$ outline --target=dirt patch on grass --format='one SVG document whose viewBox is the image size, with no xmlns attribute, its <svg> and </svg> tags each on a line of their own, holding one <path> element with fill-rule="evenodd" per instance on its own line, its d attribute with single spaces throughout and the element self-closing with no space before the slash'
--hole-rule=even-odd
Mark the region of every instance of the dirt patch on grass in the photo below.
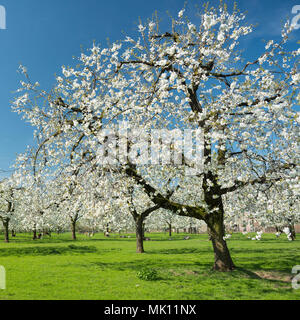
<svg viewBox="0 0 300 320">
<path fill-rule="evenodd" d="M 287 274 L 279 273 L 280 272 L 264 271 L 261 270 L 253 272 L 260 277 L 260 278 L 270 280 L 280 281 L 288 283 L 290 283 L 292 279 L 292 276 Z"/>
<path fill-rule="evenodd" d="M 181 273 L 175 270 L 171 269 L 169 271 L 172 275 L 177 276 L 183 275 Z"/>
<path fill-rule="evenodd" d="M 199 272 L 190 270 L 186 270 L 184 271 L 186 275 L 194 275 L 195 276 L 199 274 Z"/>
<path fill-rule="evenodd" d="M 170 269 L 169 271 L 172 275 L 177 276 L 191 275 L 196 276 L 200 273 L 199 272 L 191 270 L 185 269 L 187 270 L 180 270 L 182 271 Z"/>
</svg>

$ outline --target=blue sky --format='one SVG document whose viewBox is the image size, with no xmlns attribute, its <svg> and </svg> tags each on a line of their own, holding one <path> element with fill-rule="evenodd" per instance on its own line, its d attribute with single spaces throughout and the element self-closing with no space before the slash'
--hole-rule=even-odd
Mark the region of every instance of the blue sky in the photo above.
<svg viewBox="0 0 300 320">
<path fill-rule="evenodd" d="M 155 0 L 149 1 L 127 0 L 50 0 L 0 0 L 0 5 L 5 6 L 7 29 L 0 31 L 0 105 L 1 109 L 0 118 L 0 169 L 8 170 L 12 164 L 17 154 L 23 152 L 28 144 L 32 144 L 32 128 L 22 120 L 19 115 L 11 112 L 10 103 L 15 95 L 14 91 L 19 87 L 20 75 L 16 72 L 20 64 L 26 66 L 33 81 L 39 81 L 42 87 L 50 87 L 54 82 L 54 75 L 60 73 L 60 66 L 72 64 L 72 57 L 80 55 L 81 47 L 90 48 L 94 39 L 98 43 L 106 45 L 108 38 L 113 41 L 123 38 L 122 31 L 129 35 L 135 34 L 139 16 L 144 22 L 156 10 L 163 19 L 167 20 L 166 10 L 175 16 L 184 4 L 185 0 Z M 243 45 L 249 56 L 253 55 L 263 47 L 262 39 L 268 40 L 280 36 L 281 24 L 284 19 L 293 17 L 291 10 L 294 5 L 300 4 L 300 0 L 237 0 L 238 6 L 242 11 L 248 11 L 247 20 L 251 23 L 258 23 L 256 30 Z M 204 1 L 189 0 L 188 5 L 190 13 L 195 4 L 201 6 Z M 299 39 L 300 29 L 293 31 L 294 44 Z M 233 1 L 225 1 L 231 6 Z M 212 5 L 219 1 L 210 1 Z"/>
</svg>

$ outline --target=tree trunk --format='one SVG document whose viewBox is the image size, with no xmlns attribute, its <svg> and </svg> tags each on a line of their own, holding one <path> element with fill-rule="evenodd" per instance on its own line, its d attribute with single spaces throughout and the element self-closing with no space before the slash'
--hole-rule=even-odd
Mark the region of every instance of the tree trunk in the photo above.
<svg viewBox="0 0 300 320">
<path fill-rule="evenodd" d="M 14 229 L 12 229 L 11 233 L 12 237 L 16 237 L 16 233 Z"/>
<path fill-rule="evenodd" d="M 282 229 L 277 226 L 275 226 L 275 228 L 276 232 L 281 234 L 283 232 Z"/>
<path fill-rule="evenodd" d="M 213 269 L 219 271 L 232 271 L 235 267 L 231 257 L 225 240 L 224 239 L 225 234 L 225 230 L 223 218 L 223 209 L 213 214 L 209 217 L 208 226 L 208 231 L 210 239 L 212 242 L 214 253 L 214 262 Z"/>
<path fill-rule="evenodd" d="M 135 219 L 136 229 L 136 252 L 139 253 L 144 253 L 143 240 L 144 233 L 143 228 L 143 219 L 140 217 L 139 217 Z"/>
<path fill-rule="evenodd" d="M 35 228 L 33 231 L 33 240 L 36 240 L 38 238 L 37 235 L 37 231 Z"/>
<path fill-rule="evenodd" d="M 33 240 L 36 240 L 38 238 L 37 235 L 36 225 L 34 225 L 33 230 Z"/>
<path fill-rule="evenodd" d="M 72 240 L 76 240 L 76 221 L 71 219 L 71 228 L 72 236 Z"/>
<path fill-rule="evenodd" d="M 169 237 L 173 236 L 172 235 L 172 227 L 171 223 L 168 223 Z"/>
<path fill-rule="evenodd" d="M 296 234 L 294 224 L 290 224 L 289 227 L 289 228 L 291 235 L 291 239 L 294 241 L 296 238 Z"/>
<path fill-rule="evenodd" d="M 3 222 L 4 230 L 4 242 L 9 243 L 9 219 L 5 219 Z"/>
<path fill-rule="evenodd" d="M 142 228 L 142 235 L 144 241 L 145 239 L 145 224 L 143 219 Z"/>
</svg>

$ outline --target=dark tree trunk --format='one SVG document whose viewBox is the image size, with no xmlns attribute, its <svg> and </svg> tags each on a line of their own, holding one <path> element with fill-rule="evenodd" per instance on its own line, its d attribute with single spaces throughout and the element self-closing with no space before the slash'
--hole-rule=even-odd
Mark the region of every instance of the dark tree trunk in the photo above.
<svg viewBox="0 0 300 320">
<path fill-rule="evenodd" d="M 142 223 L 142 238 L 143 238 L 143 240 L 145 240 L 145 223 L 144 222 Z M 144 221 L 144 220 L 143 220 Z"/>
<path fill-rule="evenodd" d="M 291 234 L 291 239 L 294 241 L 296 238 L 296 234 L 294 224 L 291 224 L 288 226 Z"/>
<path fill-rule="evenodd" d="M 33 240 L 36 240 L 38 238 L 37 235 L 37 231 L 35 228 L 33 231 Z"/>
<path fill-rule="evenodd" d="M 172 227 L 171 223 L 168 223 L 169 237 L 173 236 L 172 235 Z"/>
<path fill-rule="evenodd" d="M 5 219 L 4 221 L 3 219 L 4 233 L 4 242 L 8 243 L 9 241 L 9 219 Z"/>
<path fill-rule="evenodd" d="M 14 229 L 12 229 L 11 233 L 12 237 L 16 237 L 16 233 Z"/>
<path fill-rule="evenodd" d="M 209 237 L 212 242 L 214 253 L 214 262 L 213 269 L 219 271 L 232 271 L 235 267 L 225 240 L 224 241 L 225 231 L 224 223 L 223 219 L 224 215 L 222 203 L 220 205 L 220 210 L 210 215 L 209 219 L 207 223 L 208 225 L 208 229 Z"/>
<path fill-rule="evenodd" d="M 72 240 L 76 240 L 77 239 L 76 236 L 76 220 L 71 219 L 71 228 L 72 236 Z"/>
<path fill-rule="evenodd" d="M 34 225 L 33 230 L 33 240 L 34 240 L 38 239 L 37 234 L 36 225 Z"/>
<path fill-rule="evenodd" d="M 275 226 L 276 233 L 277 232 L 279 232 L 281 234 L 283 232 L 282 229 L 277 226 Z"/>
<path fill-rule="evenodd" d="M 136 229 L 136 252 L 139 253 L 144 253 L 143 240 L 144 233 L 143 229 L 143 220 L 141 216 L 140 216 L 135 219 Z"/>
<path fill-rule="evenodd" d="M 234 265 L 232 260 L 225 240 L 221 239 L 218 235 L 216 237 L 212 236 L 211 240 L 213 245 L 215 261 L 214 264 L 213 269 L 219 271 L 231 271 L 234 269 Z"/>
</svg>

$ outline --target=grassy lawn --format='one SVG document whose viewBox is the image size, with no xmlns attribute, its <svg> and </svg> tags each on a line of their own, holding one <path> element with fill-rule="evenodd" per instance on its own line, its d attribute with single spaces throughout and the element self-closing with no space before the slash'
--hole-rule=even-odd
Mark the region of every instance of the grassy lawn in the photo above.
<svg viewBox="0 0 300 320">
<path fill-rule="evenodd" d="M 122 239 L 117 235 L 105 238 L 99 233 L 92 239 L 80 234 L 77 241 L 70 240 L 70 234 L 57 235 L 53 234 L 52 238 L 33 241 L 30 235 L 20 234 L 8 244 L 3 242 L 3 236 L 0 236 L 0 264 L 6 268 L 7 278 L 7 290 L 0 290 L 0 299 L 8 300 L 45 299 L 116 300 L 123 299 L 128 300 L 135 299 L 140 300 L 161 299 L 172 300 L 259 299 L 300 299 L 300 290 L 291 289 L 291 270 L 294 265 L 300 265 L 300 238 L 290 243 L 283 234 L 278 240 L 274 234 L 264 234 L 261 241 L 252 241 L 242 234 L 235 234 L 227 241 L 235 264 L 239 267 L 235 271 L 228 273 L 212 272 L 213 254 L 211 244 L 207 239 L 207 235 L 190 235 L 191 240 L 183 240 L 184 234 L 174 235 L 170 241 L 165 234 L 146 234 L 152 241 L 145 241 L 146 254 L 135 254 L 135 237 Z M 141 280 L 137 276 L 137 272 L 146 268 L 157 269 L 159 279 L 152 281 Z"/>
</svg>

